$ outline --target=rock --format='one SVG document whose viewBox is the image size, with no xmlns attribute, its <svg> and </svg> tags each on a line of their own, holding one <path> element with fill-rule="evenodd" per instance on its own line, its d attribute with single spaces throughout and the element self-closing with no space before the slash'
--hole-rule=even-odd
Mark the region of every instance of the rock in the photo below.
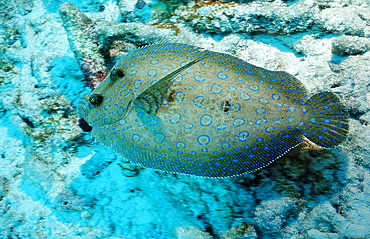
<svg viewBox="0 0 370 239">
<path fill-rule="evenodd" d="M 336 38 L 332 40 L 333 53 L 344 56 L 347 55 L 354 55 L 364 53 L 370 50 L 370 40 L 369 38 L 353 36 L 341 36 Z"/>
</svg>

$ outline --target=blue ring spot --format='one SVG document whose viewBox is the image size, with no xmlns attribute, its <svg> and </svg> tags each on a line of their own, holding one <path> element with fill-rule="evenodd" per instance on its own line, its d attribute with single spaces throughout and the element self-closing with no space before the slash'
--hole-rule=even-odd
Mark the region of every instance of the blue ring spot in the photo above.
<svg viewBox="0 0 370 239">
<path fill-rule="evenodd" d="M 265 128 L 265 132 L 270 133 L 272 133 L 272 129 L 273 130 L 277 128 L 273 126 L 269 127 L 267 127 Z"/>
<path fill-rule="evenodd" d="M 188 123 L 184 125 L 184 128 L 187 129 L 191 129 L 195 126 L 191 123 Z"/>
<path fill-rule="evenodd" d="M 151 69 L 147 71 L 147 75 L 150 77 L 156 77 L 157 75 L 157 70 L 155 69 Z"/>
<path fill-rule="evenodd" d="M 184 85 L 184 89 L 189 90 L 191 90 L 195 87 L 192 85 Z"/>
<path fill-rule="evenodd" d="M 237 127 L 241 126 L 246 122 L 245 119 L 241 118 L 236 118 L 234 119 L 232 125 L 233 123 L 233 126 Z"/>
<path fill-rule="evenodd" d="M 132 76 L 138 73 L 139 72 L 135 69 L 131 69 L 129 74 L 127 75 Z"/>
<path fill-rule="evenodd" d="M 215 127 L 217 127 L 217 131 L 218 130 L 226 129 L 226 124 L 220 124 Z"/>
<path fill-rule="evenodd" d="M 198 144 L 201 145 L 208 145 L 210 141 L 210 137 L 207 135 L 201 135 L 197 137 Z"/>
<path fill-rule="evenodd" d="M 290 112 L 296 112 L 296 108 L 292 107 L 293 106 L 288 106 L 287 110 Z"/>
<path fill-rule="evenodd" d="M 170 123 L 173 124 L 178 124 L 182 118 L 182 115 L 179 113 L 173 113 L 170 119 L 169 120 Z"/>
<path fill-rule="evenodd" d="M 257 144 L 259 142 L 264 142 L 264 138 L 257 138 L 256 140 Z"/>
<path fill-rule="evenodd" d="M 201 108 L 204 101 L 204 96 L 198 96 L 196 97 L 191 101 L 194 103 L 195 107 L 196 106 L 199 108 Z"/>
<path fill-rule="evenodd" d="M 237 90 L 235 86 L 228 86 L 228 89 L 232 91 L 236 91 Z"/>
<path fill-rule="evenodd" d="M 313 118 L 309 118 L 309 122 L 314 123 L 312 124 L 316 124 L 318 120 L 318 118 L 316 117 L 311 117 Z"/>
<path fill-rule="evenodd" d="M 187 148 L 186 143 L 180 141 L 176 143 L 176 148 L 186 148 L 186 146 Z"/>
<path fill-rule="evenodd" d="M 244 92 L 241 92 L 240 95 L 240 99 L 245 100 L 243 101 L 247 101 L 251 99 L 251 97 L 249 96 L 250 95 Z"/>
<path fill-rule="evenodd" d="M 138 134 L 133 134 L 132 137 L 132 142 L 136 142 L 140 141 L 140 135 Z"/>
<path fill-rule="evenodd" d="M 175 82 L 180 83 L 184 78 L 183 74 L 179 73 L 173 78 L 174 83 Z"/>
<path fill-rule="evenodd" d="M 230 143 L 226 142 L 222 142 L 221 147 L 223 150 L 227 149 L 231 147 Z"/>
<path fill-rule="evenodd" d="M 124 95 L 122 94 L 126 92 L 127 92 L 129 94 L 131 94 L 131 92 L 128 92 L 126 91 L 128 90 L 121 90 L 119 94 L 121 96 L 125 96 L 128 94 Z"/>
<path fill-rule="evenodd" d="M 214 83 L 213 84 L 210 89 L 210 91 L 214 94 L 218 94 L 222 92 L 222 86 L 218 84 Z"/>
<path fill-rule="evenodd" d="M 247 139 L 249 135 L 249 132 L 247 131 L 241 131 L 240 133 L 239 131 L 238 137 L 240 142 L 245 142 Z"/>
<path fill-rule="evenodd" d="M 241 109 L 241 105 L 239 103 L 234 103 L 236 104 L 232 104 L 230 107 L 230 111 L 231 110 L 235 112 L 239 112 Z"/>
<path fill-rule="evenodd" d="M 125 83 L 120 83 L 120 85 L 121 87 L 119 88 L 123 89 L 128 85 Z"/>
<path fill-rule="evenodd" d="M 135 79 L 133 83 L 135 89 L 141 88 L 139 87 L 143 84 L 141 79 Z"/>
<path fill-rule="evenodd" d="M 270 103 L 269 100 L 263 97 L 260 97 L 259 100 L 259 102 L 265 104 L 269 104 Z"/>
<path fill-rule="evenodd" d="M 224 80 L 228 78 L 228 75 L 226 74 L 222 71 L 218 72 L 216 75 L 220 80 Z"/>
<path fill-rule="evenodd" d="M 125 108 L 121 106 L 120 106 L 117 111 L 117 113 L 119 116 L 123 116 L 125 111 Z M 120 113 L 121 112 L 123 113 Z"/>
<path fill-rule="evenodd" d="M 257 125 L 261 125 L 268 122 L 269 121 L 265 118 L 261 118 L 255 121 L 256 126 Z"/>
<path fill-rule="evenodd" d="M 198 82 L 203 82 L 205 79 L 203 75 L 197 75 L 193 77 L 195 81 L 196 80 Z"/>
<path fill-rule="evenodd" d="M 157 133 L 154 133 L 154 142 L 160 144 L 162 144 L 166 137 L 163 133 L 159 132 L 155 132 Z"/>
<path fill-rule="evenodd" d="M 150 126 L 154 126 L 158 124 L 158 120 L 157 119 L 153 119 L 149 121 L 148 125 Z"/>
<path fill-rule="evenodd" d="M 295 121 L 294 118 L 293 118 L 289 116 L 287 118 L 288 123 L 289 122 L 294 122 Z"/>
<path fill-rule="evenodd" d="M 253 84 L 254 85 L 250 85 L 249 88 L 250 90 L 255 91 L 259 91 L 260 89 L 261 88 L 257 85 Z"/>
<path fill-rule="evenodd" d="M 176 92 L 175 99 L 178 101 L 184 101 L 186 94 L 184 92 L 178 91 L 180 92 Z"/>
<path fill-rule="evenodd" d="M 213 121 L 213 117 L 211 115 L 205 114 L 201 116 L 200 119 L 200 124 L 203 126 L 207 126 L 211 125 Z"/>
<path fill-rule="evenodd" d="M 235 78 L 239 81 L 244 81 L 245 79 L 245 77 L 238 76 Z"/>
<path fill-rule="evenodd" d="M 279 100 L 282 98 L 280 96 L 276 94 L 272 94 L 271 98 L 274 100 Z"/>
<path fill-rule="evenodd" d="M 266 113 L 266 108 L 265 107 L 261 107 L 254 110 L 256 111 L 254 112 L 264 114 Z"/>
<path fill-rule="evenodd" d="M 189 63 L 188 61 L 183 61 L 178 65 L 181 67 L 182 67 Z M 190 61 L 192 61 L 191 59 Z"/>
<path fill-rule="evenodd" d="M 162 68 L 163 73 L 169 73 L 170 71 L 170 69 L 168 68 Z"/>
</svg>

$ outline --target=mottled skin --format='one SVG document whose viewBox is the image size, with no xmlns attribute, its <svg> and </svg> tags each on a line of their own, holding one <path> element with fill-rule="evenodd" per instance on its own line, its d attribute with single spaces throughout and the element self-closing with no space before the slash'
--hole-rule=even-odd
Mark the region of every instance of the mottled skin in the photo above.
<svg viewBox="0 0 370 239">
<path fill-rule="evenodd" d="M 211 177 L 220 177 L 233 176 L 254 171 L 266 166 L 299 144 L 303 135 L 321 146 L 330 147 L 336 145 L 344 140 L 348 127 L 347 118 L 337 98 L 331 93 L 327 92 L 315 95 L 305 104 L 308 98 L 305 89 L 299 81 L 285 72 L 276 72 L 257 67 L 229 55 L 207 51 L 184 44 L 164 44 L 149 46 L 133 52 L 119 60 L 108 76 L 95 91 L 85 96 L 80 108 L 80 113 L 93 128 L 94 136 L 106 145 L 112 146 L 115 151 L 137 164 L 166 171 Z M 103 98 L 99 105 L 92 105 L 92 94 Z"/>
</svg>

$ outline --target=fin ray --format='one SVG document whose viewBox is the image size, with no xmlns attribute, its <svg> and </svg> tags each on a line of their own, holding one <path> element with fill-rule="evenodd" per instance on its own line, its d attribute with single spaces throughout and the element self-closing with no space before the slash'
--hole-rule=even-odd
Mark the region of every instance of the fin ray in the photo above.
<svg viewBox="0 0 370 239">
<path fill-rule="evenodd" d="M 313 142 L 320 146 L 329 148 L 337 145 L 344 141 L 348 132 L 348 117 L 347 112 L 343 110 L 344 106 L 340 102 L 338 98 L 331 92 L 322 92 L 314 95 L 306 101 L 305 105 L 307 110 L 307 119 L 305 123 L 302 128 L 303 135 Z"/>
<path fill-rule="evenodd" d="M 204 56 L 203 58 L 199 58 L 190 62 L 167 75 L 149 87 L 136 98 L 133 102 L 134 106 L 143 110 L 147 113 L 156 113 L 162 104 L 163 98 L 172 83 L 172 81 L 178 74 L 202 60 L 203 60 Z"/>
</svg>

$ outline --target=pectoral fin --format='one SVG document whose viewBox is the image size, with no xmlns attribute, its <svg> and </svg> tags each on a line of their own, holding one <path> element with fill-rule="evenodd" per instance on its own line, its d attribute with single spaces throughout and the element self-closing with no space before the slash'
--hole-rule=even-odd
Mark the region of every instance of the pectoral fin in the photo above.
<svg viewBox="0 0 370 239">
<path fill-rule="evenodd" d="M 152 113 L 156 113 L 161 106 L 164 99 L 164 97 L 172 83 L 173 83 L 173 79 L 186 69 L 187 69 L 202 60 L 204 58 L 200 58 L 190 62 L 174 71 L 164 77 L 149 87 L 136 98 L 133 102 L 133 106 L 139 108 L 143 109 L 148 114 Z"/>
</svg>

